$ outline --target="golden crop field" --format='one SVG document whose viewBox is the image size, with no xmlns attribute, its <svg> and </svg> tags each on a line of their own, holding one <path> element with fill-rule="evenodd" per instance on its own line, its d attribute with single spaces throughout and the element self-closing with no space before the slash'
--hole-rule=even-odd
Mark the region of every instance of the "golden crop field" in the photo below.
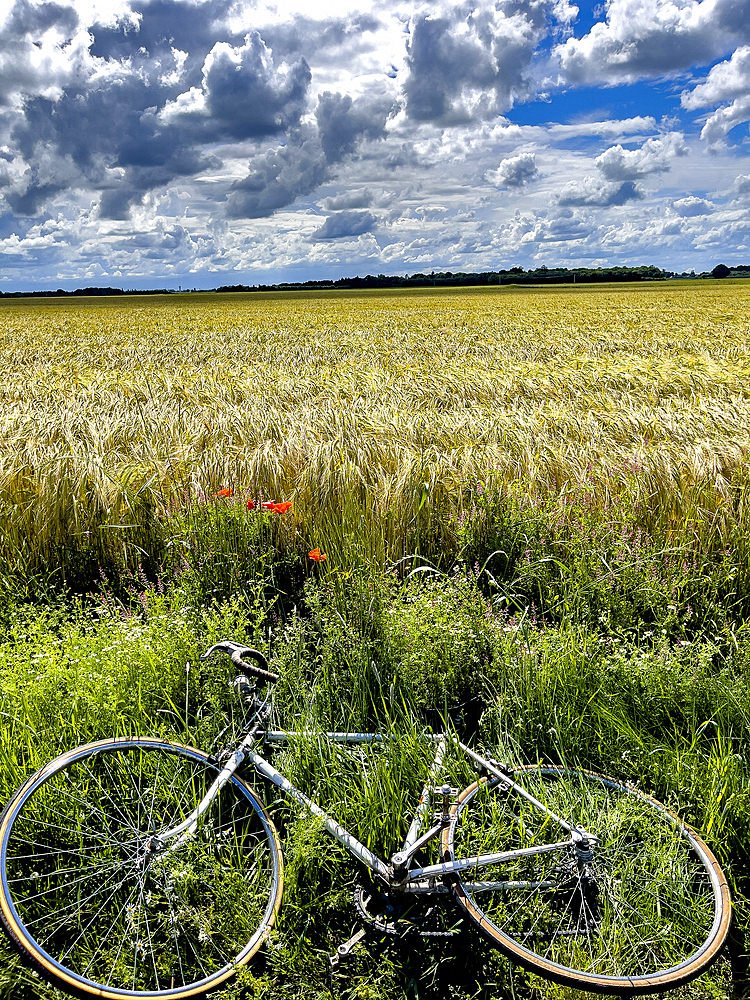
<svg viewBox="0 0 750 1000">
<path fill-rule="evenodd" d="M 750 426 L 750 283 L 698 281 L 652 285 L 504 288 L 400 292 L 183 295 L 136 298 L 3 300 L 0 304 L 0 528 L 3 553 L 46 553 L 105 524 L 128 524 L 151 517 L 180 494 L 236 485 L 263 499 L 294 499 L 297 519 L 334 518 L 351 498 L 367 516 L 383 524 L 394 549 L 418 509 L 444 520 L 468 501 L 477 480 L 521 481 L 545 494 L 586 478 L 607 491 L 638 481 L 648 496 L 680 518 L 688 492 L 710 512 L 722 509 L 744 481 Z"/>
</svg>

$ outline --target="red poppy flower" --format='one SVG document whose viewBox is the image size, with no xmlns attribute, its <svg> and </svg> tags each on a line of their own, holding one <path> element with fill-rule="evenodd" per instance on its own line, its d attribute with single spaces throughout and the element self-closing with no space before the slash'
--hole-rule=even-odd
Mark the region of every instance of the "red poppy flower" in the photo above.
<svg viewBox="0 0 750 1000">
<path fill-rule="evenodd" d="M 253 510 L 255 507 L 254 501 L 252 499 L 248 499 L 246 505 L 248 510 Z"/>
<path fill-rule="evenodd" d="M 262 504 L 262 507 L 267 510 L 274 513 L 283 513 L 291 509 L 293 505 L 292 501 L 283 502 L 267 501 Z"/>
<path fill-rule="evenodd" d="M 327 559 L 327 554 L 321 552 L 320 548 L 316 548 L 308 553 L 309 558 L 317 562 L 320 562 Z"/>
<path fill-rule="evenodd" d="M 224 488 L 214 493 L 213 496 L 219 498 L 223 498 L 231 496 L 233 493 L 233 488 Z"/>
</svg>

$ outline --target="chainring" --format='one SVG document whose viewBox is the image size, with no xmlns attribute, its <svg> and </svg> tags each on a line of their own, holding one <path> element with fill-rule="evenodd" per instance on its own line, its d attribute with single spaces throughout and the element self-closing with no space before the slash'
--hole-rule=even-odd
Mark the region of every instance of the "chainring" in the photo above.
<svg viewBox="0 0 750 1000">
<path fill-rule="evenodd" d="M 381 889 L 374 885 L 364 885 L 355 887 L 353 898 L 354 905 L 365 927 L 369 930 L 382 934 L 403 936 L 407 934 L 415 934 L 427 938 L 450 937 L 456 934 L 456 930 L 435 929 L 434 924 L 439 908 L 412 895 L 390 893 Z"/>
</svg>

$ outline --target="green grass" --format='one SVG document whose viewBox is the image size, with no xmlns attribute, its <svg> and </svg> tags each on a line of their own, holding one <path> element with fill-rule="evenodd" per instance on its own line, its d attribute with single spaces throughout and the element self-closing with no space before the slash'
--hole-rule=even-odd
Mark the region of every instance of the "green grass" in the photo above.
<svg viewBox="0 0 750 1000">
<path fill-rule="evenodd" d="M 427 774 L 428 755 L 417 734 L 447 718 L 476 743 L 517 761 L 564 761 L 639 782 L 703 832 L 730 875 L 737 903 L 732 955 L 682 994 L 720 998 L 745 990 L 750 785 L 747 766 L 750 725 L 750 644 L 740 550 L 711 550 L 682 539 L 679 562 L 657 526 L 646 536 L 622 498 L 611 521 L 590 504 L 586 511 L 536 503 L 520 490 L 482 493 L 457 530 L 463 556 L 437 570 L 418 558 L 381 571 L 367 558 L 306 563 L 274 547 L 284 514 L 250 519 L 245 505 L 218 498 L 176 519 L 175 538 L 189 541 L 188 557 L 153 581 L 139 573 L 99 581 L 89 597 L 6 606 L 0 656 L 2 790 L 6 799 L 29 772 L 67 747 L 102 736 L 148 731 L 208 747 L 231 713 L 226 662 L 199 667 L 199 652 L 227 634 L 265 650 L 283 678 L 277 688 L 275 724 L 286 727 L 378 729 L 399 734 L 387 750 L 343 751 L 311 738 L 276 754 L 286 774 L 379 852 L 393 851 Z M 340 972 L 330 973 L 326 957 L 356 929 L 351 893 L 361 876 L 352 860 L 313 822 L 277 801 L 271 809 L 283 836 L 288 878 L 276 946 L 252 964 L 237 995 L 296 997 L 555 997 L 564 991 L 511 967 L 479 937 L 463 928 L 459 941 L 367 941 Z M 5 945 L 0 995 L 42 997 L 54 995 L 21 969 Z M 459 785 L 473 780 L 466 766 L 451 765 L 450 779 Z M 603 585 L 596 573 L 606 565 L 612 575 Z"/>
</svg>

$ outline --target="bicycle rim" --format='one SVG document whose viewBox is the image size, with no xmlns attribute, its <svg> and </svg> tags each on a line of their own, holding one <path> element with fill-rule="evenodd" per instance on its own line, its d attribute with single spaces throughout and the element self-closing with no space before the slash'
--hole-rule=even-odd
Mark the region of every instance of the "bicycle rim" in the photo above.
<svg viewBox="0 0 750 1000">
<path fill-rule="evenodd" d="M 282 862 L 276 832 L 252 790 L 234 775 L 208 809 L 196 834 L 178 846 L 161 845 L 158 835 L 188 817 L 220 771 L 204 752 L 155 739 L 114 739 L 82 746 L 50 762 L 21 787 L 0 817 L 0 918 L 20 952 L 46 977 L 71 992 L 118 1000 L 123 997 L 168 997 L 178 1000 L 201 995 L 225 981 L 259 949 L 273 924 L 282 898 Z"/>
<path fill-rule="evenodd" d="M 520 768 L 514 779 L 548 809 L 573 826 L 581 826 L 596 837 L 590 859 L 583 861 L 572 846 L 466 870 L 455 877 L 454 892 L 460 905 L 485 934 L 514 960 L 545 977 L 589 992 L 646 993 L 672 988 L 695 978 L 717 957 L 729 930 L 731 907 L 726 879 L 713 855 L 701 839 L 662 804 L 620 782 L 589 772 L 547 766 Z M 443 846 L 451 860 L 558 843 L 571 836 L 544 811 L 494 779 L 484 779 L 464 790 L 453 809 L 453 822 L 443 835 Z"/>
</svg>

